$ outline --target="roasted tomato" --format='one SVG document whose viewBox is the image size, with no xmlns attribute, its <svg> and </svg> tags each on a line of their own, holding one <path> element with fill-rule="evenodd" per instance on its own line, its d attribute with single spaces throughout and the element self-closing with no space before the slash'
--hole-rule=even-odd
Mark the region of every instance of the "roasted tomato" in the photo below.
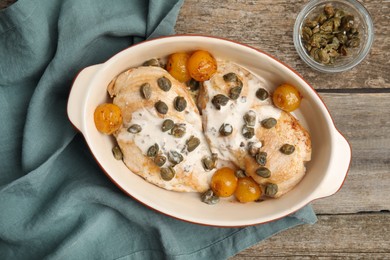
<svg viewBox="0 0 390 260">
<path fill-rule="evenodd" d="M 242 203 L 251 202 L 256 200 L 259 199 L 262 194 L 262 191 L 259 185 L 250 177 L 245 177 L 243 178 L 239 178 L 238 180 L 237 187 L 234 193 L 234 194 L 238 201 Z"/>
<path fill-rule="evenodd" d="M 293 86 L 289 84 L 283 84 L 278 87 L 277 87 L 272 96 L 273 101 L 274 105 L 281 109 L 285 111 L 290 112 L 296 109 L 300 106 L 301 100 L 302 98 L 298 90 Z"/>
<path fill-rule="evenodd" d="M 198 50 L 193 53 L 188 60 L 187 65 L 188 70 L 191 77 L 194 79 L 198 81 L 205 81 L 210 79 L 217 70 L 217 63 L 215 59 L 209 52 L 201 50 Z"/>
<path fill-rule="evenodd" d="M 94 116 L 94 120 L 96 128 L 102 133 L 109 135 L 113 133 L 120 128 L 120 127 L 122 123 L 122 115 L 121 111 L 119 107 L 113 104 L 109 103 L 105 103 L 100 105 L 95 109 Z"/>
<path fill-rule="evenodd" d="M 190 56 L 188 53 L 178 52 L 180 53 L 174 53 L 169 56 L 166 67 L 167 71 L 176 79 L 181 82 L 185 82 L 190 81 L 191 77 L 187 68 L 187 63 Z"/>
<path fill-rule="evenodd" d="M 237 182 L 238 178 L 237 178 L 233 169 L 226 167 L 217 170 L 212 177 L 211 182 L 211 189 L 213 190 L 214 194 L 220 197 L 228 197 L 232 195 L 236 189 L 237 185 Z"/>
</svg>

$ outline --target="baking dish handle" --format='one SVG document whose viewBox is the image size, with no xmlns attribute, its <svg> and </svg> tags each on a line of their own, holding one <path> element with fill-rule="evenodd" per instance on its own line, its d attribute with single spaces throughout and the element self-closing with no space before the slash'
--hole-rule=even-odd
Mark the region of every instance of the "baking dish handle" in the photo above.
<svg viewBox="0 0 390 260">
<path fill-rule="evenodd" d="M 351 159 L 351 147 L 347 140 L 336 130 L 335 137 L 332 142 L 334 147 L 335 147 L 335 151 L 332 155 L 328 170 L 329 173 L 325 179 L 321 183 L 319 187 L 318 191 L 315 195 L 316 199 L 330 196 L 336 193 L 342 186 L 345 180 L 350 167 Z"/>
<path fill-rule="evenodd" d="M 91 66 L 85 68 L 79 72 L 74 81 L 70 92 L 68 100 L 67 109 L 68 117 L 72 124 L 80 131 L 82 131 L 81 127 L 82 123 L 82 109 L 84 100 L 88 89 L 87 87 L 90 81 L 102 64 L 99 64 Z"/>
</svg>

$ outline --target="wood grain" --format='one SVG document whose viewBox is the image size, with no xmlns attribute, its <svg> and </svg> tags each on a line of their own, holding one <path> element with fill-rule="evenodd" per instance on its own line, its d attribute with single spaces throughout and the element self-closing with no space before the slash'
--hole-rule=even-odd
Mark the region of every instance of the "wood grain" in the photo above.
<svg viewBox="0 0 390 260">
<path fill-rule="evenodd" d="M 389 31 L 390 25 L 389 15 L 390 11 L 390 1 L 382 1 L 378 0 L 364 1 L 364 4 L 373 17 L 375 32 L 375 40 L 369 55 L 363 62 L 353 69 L 347 72 L 330 75 L 317 72 L 308 67 L 299 57 L 295 50 L 293 43 L 293 28 L 296 16 L 308 0 L 301 0 L 297 1 L 281 0 L 274 1 L 268 0 L 249 1 L 241 0 L 217 0 L 213 1 L 203 0 L 186 0 L 180 12 L 176 26 L 176 32 L 180 34 L 206 34 L 226 38 L 244 43 L 260 49 L 272 55 L 298 71 L 317 89 L 354 88 L 390 88 L 390 75 L 389 71 L 390 49 Z"/>
<path fill-rule="evenodd" d="M 320 95 L 330 110 L 336 126 L 351 144 L 352 148 L 352 161 L 350 171 L 342 189 L 335 195 L 315 202 L 314 207 L 317 213 L 331 214 L 352 213 L 363 211 L 371 211 L 390 210 L 390 195 L 388 192 L 390 185 L 390 115 L 389 111 L 390 103 L 390 93 L 371 93 L 363 94 L 355 93 L 351 94 L 347 93 L 340 94 L 332 93 L 321 93 Z"/>
<path fill-rule="evenodd" d="M 331 215 L 319 216 L 318 222 L 313 225 L 305 225 L 290 229 L 241 252 L 229 260 L 243 260 L 266 259 L 272 258 L 281 259 L 332 259 L 336 258 L 345 259 L 389 259 L 390 255 L 390 215 L 382 213 L 374 213 L 376 214 Z"/>
</svg>

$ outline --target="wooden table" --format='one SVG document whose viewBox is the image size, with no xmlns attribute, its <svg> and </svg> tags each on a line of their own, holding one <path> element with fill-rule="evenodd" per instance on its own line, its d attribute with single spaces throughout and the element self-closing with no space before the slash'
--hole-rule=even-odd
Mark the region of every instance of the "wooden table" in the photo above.
<svg viewBox="0 0 390 260">
<path fill-rule="evenodd" d="M 293 45 L 293 26 L 298 13 L 307 0 L 292 1 L 286 0 L 185 0 L 176 24 L 176 32 L 180 34 L 206 34 L 231 39 L 261 49 L 289 65 L 301 74 L 319 93 L 329 108 L 337 127 L 345 136 L 352 146 L 352 164 L 343 188 L 336 195 L 313 202 L 313 206 L 318 216 L 318 222 L 313 225 L 300 226 L 281 233 L 239 253 L 231 259 L 288 258 L 320 258 L 325 257 L 390 259 L 390 75 L 390 1 L 367 0 L 363 3 L 373 17 L 375 32 L 375 40 L 368 57 L 358 66 L 347 72 L 335 74 L 327 74 L 316 72 L 305 64 L 299 57 Z"/>
<path fill-rule="evenodd" d="M 300 226 L 280 233 L 241 252 L 230 259 L 289 258 L 322 258 L 327 257 L 338 258 L 390 259 L 390 108 L 390 1 L 366 0 L 364 4 L 373 17 L 375 30 L 375 41 L 368 57 L 358 66 L 347 72 L 335 74 L 325 74 L 314 71 L 300 59 L 293 45 L 292 35 L 295 18 L 307 0 L 290 1 L 286 0 L 185 0 L 179 15 L 175 29 L 178 34 L 204 34 L 226 38 L 250 45 L 266 52 L 289 65 L 301 74 L 319 93 L 329 108 L 337 127 L 345 136 L 352 146 L 352 162 L 349 174 L 343 187 L 337 194 L 314 202 L 313 206 L 319 218 L 317 224 Z M 0 0 L 0 9 L 15 1 L 16 0 Z"/>
</svg>

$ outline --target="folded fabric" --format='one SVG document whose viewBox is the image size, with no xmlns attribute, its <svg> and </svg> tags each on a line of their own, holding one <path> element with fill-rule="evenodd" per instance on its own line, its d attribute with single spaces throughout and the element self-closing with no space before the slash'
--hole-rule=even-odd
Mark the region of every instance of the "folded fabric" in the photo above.
<svg viewBox="0 0 390 260">
<path fill-rule="evenodd" d="M 310 205 L 292 215 L 270 223 L 242 228 L 220 228 L 197 225 L 174 219 L 151 210 L 120 191 L 102 172 L 92 157 L 81 135 L 76 132 L 68 120 L 66 113 L 67 99 L 72 82 L 78 71 L 87 66 L 103 62 L 119 51 L 142 40 L 172 33 L 182 0 L 135 0 L 131 1 L 121 0 L 108 1 L 102 0 L 20 0 L 0 12 L 0 199 L 0 259 L 162 259 L 224 259 L 278 232 L 297 225 L 316 222 L 316 217 Z"/>
</svg>

